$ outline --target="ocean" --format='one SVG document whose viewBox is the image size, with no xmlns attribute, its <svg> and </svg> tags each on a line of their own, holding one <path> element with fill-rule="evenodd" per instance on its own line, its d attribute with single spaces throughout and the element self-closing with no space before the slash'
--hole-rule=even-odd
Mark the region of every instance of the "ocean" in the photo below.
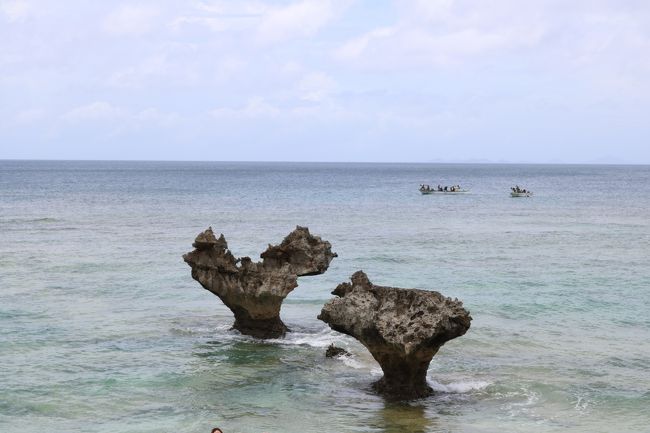
<svg viewBox="0 0 650 433">
<path fill-rule="evenodd" d="M 0 161 L 0 432 L 207 432 L 218 426 L 226 433 L 394 432 L 650 432 L 650 166 L 279 163 Z M 382 373 L 364 346 L 332 330 L 315 318 L 335 287 L 362 268 L 374 284 L 434 290 L 461 299 L 474 318 L 468 334 L 447 343 L 433 359 L 427 379 L 437 392 L 431 398 L 401 403 L 387 401 L 371 392 L 370 386 Z M 282 318 L 292 331 L 282 340 L 258 341 L 230 330 L 233 316 L 217 297 L 199 287 L 180 255 L 191 250 L 194 237 L 208 226 L 225 235 L 233 254 L 257 259 L 268 243 L 278 243 L 298 224 L 329 241 L 338 255 L 324 275 L 305 277 L 283 303 Z M 421 184 L 459 184 L 472 190 L 468 195 L 422 196 L 417 189 Z M 333 342 L 353 353 L 350 358 L 325 359 L 324 351 Z M 532 198 L 511 198 L 508 191 L 516 184 L 535 192 Z"/>
</svg>

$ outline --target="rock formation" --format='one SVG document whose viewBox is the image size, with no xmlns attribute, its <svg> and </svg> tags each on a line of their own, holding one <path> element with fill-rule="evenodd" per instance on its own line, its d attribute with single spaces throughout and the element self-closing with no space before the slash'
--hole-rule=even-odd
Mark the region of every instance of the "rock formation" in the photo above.
<svg viewBox="0 0 650 433">
<path fill-rule="evenodd" d="M 418 398 L 430 395 L 433 391 L 426 381 L 426 373 L 431 360 L 444 343 L 465 333 L 470 327 L 471 316 L 462 306 L 462 302 L 445 297 L 438 292 L 377 286 L 371 283 L 365 273 L 359 271 L 351 276 L 351 283 L 342 283 L 331 294 L 338 296 L 325 304 L 318 318 L 328 324 L 332 329 L 354 337 L 366 347 L 382 368 L 384 376 L 372 385 L 379 393 L 396 398 Z"/>
<path fill-rule="evenodd" d="M 336 346 L 332 343 L 333 344 L 330 344 L 326 350 L 325 355 L 327 358 L 331 358 L 339 356 L 350 356 L 350 353 L 346 350 L 342 348 Z"/>
<path fill-rule="evenodd" d="M 223 234 L 217 239 L 214 234 L 211 227 L 197 236 L 193 244 L 194 250 L 184 255 L 183 259 L 192 269 L 192 277 L 196 280 L 207 290 L 218 296 L 235 315 L 234 328 L 245 334 L 260 338 L 278 338 L 283 336 L 288 329 L 279 317 L 282 301 L 297 285 L 297 277 L 302 276 L 322 274 L 327 270 L 332 259 L 338 255 L 332 251 L 330 243 L 310 234 L 308 228 L 299 226 L 278 245 L 270 246 L 261 254 L 262 262 L 253 262 L 249 257 L 235 258 L 229 250 Z"/>
</svg>

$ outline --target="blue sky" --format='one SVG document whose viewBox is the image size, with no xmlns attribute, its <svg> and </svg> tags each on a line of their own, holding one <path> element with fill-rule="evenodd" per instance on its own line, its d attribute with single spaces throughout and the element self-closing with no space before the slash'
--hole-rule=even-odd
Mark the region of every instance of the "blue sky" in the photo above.
<svg viewBox="0 0 650 433">
<path fill-rule="evenodd" d="M 631 0 L 494 0 L 426 0 L 171 1 L 0 0 L 0 158 L 57 159 L 231 160 L 302 161 L 461 161 L 650 163 L 650 2 Z"/>
</svg>

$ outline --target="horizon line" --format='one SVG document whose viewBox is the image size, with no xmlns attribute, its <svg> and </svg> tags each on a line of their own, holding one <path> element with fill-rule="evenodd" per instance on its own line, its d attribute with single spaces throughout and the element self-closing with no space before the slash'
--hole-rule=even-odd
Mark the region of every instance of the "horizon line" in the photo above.
<svg viewBox="0 0 650 433">
<path fill-rule="evenodd" d="M 308 163 L 313 164 L 413 164 L 426 165 L 430 164 L 453 165 L 577 165 L 600 166 L 648 166 L 650 163 L 610 162 L 537 162 L 492 161 L 471 160 L 465 161 L 346 161 L 280 160 L 196 160 L 150 159 L 46 159 L 34 158 L 30 159 L 24 158 L 0 158 L 0 162 L 5 162 L 9 161 L 14 162 L 141 162 L 145 163 L 149 162 L 174 163 L 182 162 L 191 163 L 256 163 L 285 164 L 304 164 Z"/>
</svg>

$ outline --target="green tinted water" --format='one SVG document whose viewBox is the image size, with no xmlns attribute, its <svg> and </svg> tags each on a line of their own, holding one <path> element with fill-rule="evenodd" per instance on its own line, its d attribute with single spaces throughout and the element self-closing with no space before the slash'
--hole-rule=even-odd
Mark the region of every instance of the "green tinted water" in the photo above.
<svg viewBox="0 0 650 433">
<path fill-rule="evenodd" d="M 0 162 L 0 432 L 207 432 L 216 425 L 228 432 L 495 432 L 646 432 L 650 423 L 650 288 L 650 167 L 440 165 Z M 360 268 L 377 284 L 434 289 L 463 300 L 475 319 L 468 334 L 444 346 L 431 365 L 429 380 L 438 393 L 429 399 L 402 404 L 388 403 L 368 389 L 381 372 L 366 350 L 355 341 L 331 331 L 315 318 L 332 289 Z M 190 249 L 194 236 L 209 225 L 226 235 L 234 254 L 257 257 L 269 242 L 279 242 L 298 223 L 329 240 L 339 255 L 325 275 L 303 278 L 283 306 L 282 316 L 293 331 L 284 341 L 258 342 L 229 330 L 233 316 L 217 299 L 194 282 L 180 256 Z M 417 186 L 424 182 L 468 185 L 473 193 L 462 197 L 418 195 Z M 324 349 L 332 341 L 354 353 L 351 359 L 324 359 Z M 510 199 L 507 189 L 516 183 L 536 192 L 532 199 Z"/>
</svg>

